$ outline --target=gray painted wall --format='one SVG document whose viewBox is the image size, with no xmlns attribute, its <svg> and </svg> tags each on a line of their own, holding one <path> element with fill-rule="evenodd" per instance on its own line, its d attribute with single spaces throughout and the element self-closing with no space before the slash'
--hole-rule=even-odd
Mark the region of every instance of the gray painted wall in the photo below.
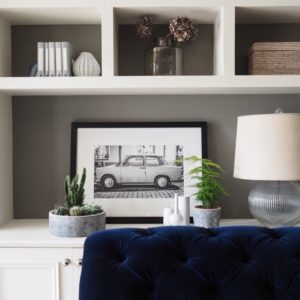
<svg viewBox="0 0 300 300">
<path fill-rule="evenodd" d="M 222 200 L 223 212 L 223 218 L 245 218 L 250 217 L 247 204 L 247 195 L 252 183 L 232 178 L 236 124 L 236 117 L 243 114 L 266 113 L 273 112 L 276 107 L 281 107 L 287 112 L 300 112 L 299 95 L 275 95 L 263 96 L 259 95 L 245 96 L 213 96 L 200 95 L 202 96 L 140 96 L 58 97 L 15 97 L 13 101 L 14 131 L 14 206 L 16 218 L 46 218 L 48 212 L 56 202 L 63 199 L 63 182 L 65 175 L 69 173 L 70 147 L 70 125 L 72 121 L 198 121 L 203 120 L 208 121 L 208 150 L 210 158 L 220 163 L 226 171 L 225 184 L 231 196 L 227 199 Z"/>
<path fill-rule="evenodd" d="M 63 199 L 63 179 L 69 172 L 70 150 L 70 123 L 76 121 L 208 121 L 208 152 L 210 158 L 220 163 L 226 171 L 225 180 L 226 187 L 231 196 L 222 200 L 224 218 L 250 218 L 247 202 L 247 195 L 253 183 L 232 179 L 236 123 L 236 119 L 238 115 L 273 112 L 279 106 L 287 112 L 300 112 L 299 95 L 226 95 L 202 95 L 198 96 L 148 96 L 42 97 L 14 97 L 13 102 L 14 158 L 14 209 L 16 218 L 46 218 L 49 210 L 53 208 L 54 204 Z M 13 55 L 13 71 L 15 76 L 25 75 L 29 65 L 36 55 L 36 42 L 40 40 L 69 40 L 74 44 L 77 53 L 84 50 L 92 51 L 100 60 L 100 26 L 65 26 L 58 28 L 54 26 L 14 26 L 12 33 Z M 128 73 L 137 74 L 141 73 L 142 55 L 144 43 L 133 44 L 134 33 L 130 27 L 120 28 L 120 74 Z M 207 45 L 186 45 L 187 53 L 192 53 L 186 57 L 186 66 L 191 74 L 195 72 L 211 73 L 211 57 L 208 50 L 212 47 L 210 27 L 204 27 L 201 36 L 206 38 L 200 40 Z M 242 25 L 237 33 L 241 48 L 237 53 L 238 70 L 242 74 L 245 70 L 247 48 L 245 44 L 250 44 L 254 34 L 249 27 Z M 282 39 L 290 39 L 289 32 L 295 37 L 296 31 L 281 31 Z M 199 64 L 203 56 L 208 58 L 204 65 Z M 133 45 L 138 48 L 131 52 L 127 45 Z M 127 59 L 131 53 L 137 53 L 131 58 Z M 274 29 L 273 37 L 278 33 Z"/>
</svg>

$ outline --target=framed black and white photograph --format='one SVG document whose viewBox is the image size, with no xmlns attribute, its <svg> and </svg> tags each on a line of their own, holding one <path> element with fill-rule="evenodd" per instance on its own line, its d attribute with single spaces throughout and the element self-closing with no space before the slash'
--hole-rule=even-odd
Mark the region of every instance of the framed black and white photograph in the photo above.
<svg viewBox="0 0 300 300">
<path fill-rule="evenodd" d="M 71 157 L 71 176 L 80 173 L 85 166 L 87 170 L 86 191 L 86 201 L 101 205 L 107 211 L 107 222 L 114 223 L 161 223 L 163 208 L 167 206 L 172 206 L 175 194 L 188 196 L 193 193 L 190 180 L 186 175 L 190 166 L 185 162 L 181 160 L 185 157 L 195 155 L 202 157 L 207 157 L 206 134 L 206 122 L 162 123 L 82 123 L 74 122 L 72 126 Z"/>
</svg>

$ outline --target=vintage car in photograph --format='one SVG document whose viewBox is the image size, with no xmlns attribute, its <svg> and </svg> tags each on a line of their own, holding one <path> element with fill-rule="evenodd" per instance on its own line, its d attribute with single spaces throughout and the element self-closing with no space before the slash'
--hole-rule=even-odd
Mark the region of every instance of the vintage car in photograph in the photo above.
<svg viewBox="0 0 300 300">
<path fill-rule="evenodd" d="M 96 181 L 102 184 L 103 188 L 108 189 L 112 189 L 117 185 L 154 185 L 159 188 L 165 188 L 173 182 L 182 180 L 183 170 L 182 166 L 169 165 L 166 161 L 163 156 L 153 155 L 129 155 L 120 163 L 103 167 L 96 168 Z"/>
</svg>

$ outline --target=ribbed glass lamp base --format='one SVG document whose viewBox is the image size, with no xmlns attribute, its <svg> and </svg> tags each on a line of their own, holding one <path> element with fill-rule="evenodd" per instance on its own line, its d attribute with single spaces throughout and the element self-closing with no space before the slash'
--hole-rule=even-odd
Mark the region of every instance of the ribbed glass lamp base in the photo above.
<svg viewBox="0 0 300 300">
<path fill-rule="evenodd" d="M 300 222 L 300 186 L 299 182 L 278 181 L 263 181 L 254 186 L 250 193 L 248 198 L 250 211 L 251 211 L 252 215 L 264 225 L 270 227 L 292 226 Z"/>
</svg>

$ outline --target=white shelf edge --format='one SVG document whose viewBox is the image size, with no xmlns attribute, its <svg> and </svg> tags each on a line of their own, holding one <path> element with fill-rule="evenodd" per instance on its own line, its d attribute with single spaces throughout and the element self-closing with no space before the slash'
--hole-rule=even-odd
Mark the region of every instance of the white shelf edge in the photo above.
<svg viewBox="0 0 300 300">
<path fill-rule="evenodd" d="M 163 76 L 156 77 L 138 76 L 117 76 L 108 78 L 100 77 L 76 77 L 56 78 L 4 77 L 0 77 L 0 94 L 5 94 L 13 96 L 19 96 L 38 95 L 42 96 L 49 95 L 53 96 L 62 95 L 136 95 L 180 94 L 182 95 L 193 94 L 300 94 L 300 75 L 281 75 L 271 76 L 267 75 L 265 76 Z"/>
<path fill-rule="evenodd" d="M 16 248 L 14 247 L 30 248 L 82 248 L 84 244 L 85 238 L 62 238 L 51 236 L 48 230 L 48 219 L 15 219 L 0 227 L 0 248 Z M 258 221 L 251 219 L 223 219 L 221 222 L 221 226 L 259 226 Z M 120 228 L 145 228 L 163 226 L 162 224 L 107 224 L 107 229 Z"/>
</svg>

